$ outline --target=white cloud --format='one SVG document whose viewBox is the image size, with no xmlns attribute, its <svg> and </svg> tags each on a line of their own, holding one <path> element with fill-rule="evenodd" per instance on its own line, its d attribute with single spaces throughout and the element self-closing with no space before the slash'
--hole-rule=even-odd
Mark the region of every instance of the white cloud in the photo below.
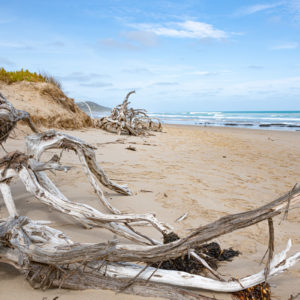
<svg viewBox="0 0 300 300">
<path fill-rule="evenodd" d="M 134 74 L 142 74 L 147 75 L 152 74 L 152 71 L 147 68 L 143 67 L 136 67 L 134 68 L 128 68 L 122 69 L 122 72 Z"/>
<path fill-rule="evenodd" d="M 144 31 L 151 32 L 159 36 L 163 36 L 179 38 L 187 38 L 202 39 L 206 38 L 221 39 L 227 37 L 227 32 L 214 28 L 213 25 L 201 22 L 191 21 L 184 21 L 186 22 L 170 23 L 165 25 L 155 24 L 132 24 L 131 26 L 140 30 Z"/>
<path fill-rule="evenodd" d="M 53 41 L 55 42 L 50 42 L 46 44 L 49 46 L 54 47 L 61 48 L 65 46 L 65 43 L 61 41 Z"/>
<path fill-rule="evenodd" d="M 100 44 L 105 47 L 108 48 L 121 49 L 130 50 L 134 51 L 141 50 L 147 47 L 152 47 L 157 45 L 157 37 L 153 32 L 145 31 L 137 30 L 139 31 L 134 31 L 122 32 L 121 34 L 121 38 L 116 39 L 112 38 L 108 38 L 106 39 L 100 40 Z"/>
<path fill-rule="evenodd" d="M 93 79 L 98 78 L 105 77 L 109 77 L 106 75 L 101 74 L 93 73 L 74 72 L 73 73 L 63 76 L 56 76 L 59 80 L 63 81 L 80 82 L 87 82 Z"/>
<path fill-rule="evenodd" d="M 95 82 L 91 83 L 84 83 L 80 84 L 80 86 L 85 87 L 99 88 L 113 86 L 113 84 L 112 83 L 104 82 Z"/>
<path fill-rule="evenodd" d="M 218 73 L 218 72 L 202 71 L 193 71 L 186 74 L 189 75 L 193 75 L 200 76 L 204 76 L 217 75 Z"/>
<path fill-rule="evenodd" d="M 281 50 L 296 49 L 298 47 L 298 43 L 296 42 L 287 42 L 289 43 L 284 43 L 271 47 L 272 50 Z"/>
<path fill-rule="evenodd" d="M 155 46 L 157 43 L 157 38 L 155 34 L 151 32 L 143 31 L 132 31 L 124 33 L 125 38 L 130 41 L 131 41 L 136 44 L 141 46 L 150 47 Z"/>
<path fill-rule="evenodd" d="M 176 82 L 156 82 L 150 85 L 151 86 L 169 86 L 180 85 Z"/>
<path fill-rule="evenodd" d="M 267 4 L 258 4 L 246 7 L 245 7 L 241 9 L 236 12 L 236 15 L 240 16 L 243 15 L 250 15 L 259 12 L 264 11 L 280 6 L 284 4 L 283 2 L 275 2 L 277 3 Z"/>
<path fill-rule="evenodd" d="M 105 47 L 110 48 L 120 49 L 133 50 L 139 50 L 139 48 L 138 46 L 127 41 L 120 41 L 112 38 L 108 38 L 100 41 L 100 44 Z"/>
</svg>

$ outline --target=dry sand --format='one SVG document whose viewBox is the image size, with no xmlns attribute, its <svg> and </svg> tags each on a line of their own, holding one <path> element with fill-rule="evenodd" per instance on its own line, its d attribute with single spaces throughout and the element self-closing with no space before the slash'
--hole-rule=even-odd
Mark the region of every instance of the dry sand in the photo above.
<svg viewBox="0 0 300 300">
<path fill-rule="evenodd" d="M 125 212 L 155 212 L 158 219 L 163 220 L 173 225 L 176 232 L 183 236 L 187 234 L 191 228 L 208 223 L 227 214 L 240 212 L 255 208 L 276 198 L 291 189 L 296 182 L 300 182 L 300 132 L 289 132 L 254 130 L 231 128 L 215 128 L 188 126 L 170 126 L 164 128 L 165 133 L 158 133 L 150 138 L 118 136 L 94 129 L 65 132 L 83 139 L 97 147 L 97 159 L 109 176 L 119 183 L 127 183 L 134 192 L 133 196 L 128 197 L 106 190 L 106 194 L 114 206 Z M 222 265 L 219 271 L 223 274 L 230 274 L 236 277 L 248 275 L 263 268 L 259 263 L 267 247 L 268 236 L 267 221 L 227 235 L 216 240 L 225 248 L 232 247 L 241 251 L 242 255 L 232 262 Z M 38 299 L 50 300 L 59 295 L 59 300 L 74 299 L 142 299 L 142 297 L 124 295 L 102 290 L 77 291 L 59 290 L 38 291 L 31 288 L 21 275 L 11 267 L 0 263 L 0 299 Z M 34 219 L 52 220 L 52 226 L 63 231 L 76 241 L 96 242 L 113 237 L 109 232 L 99 229 L 85 230 L 70 218 L 49 208 L 30 196 L 25 190 L 21 183 L 17 181 L 13 186 L 13 193 L 19 213 Z M 67 174 L 61 173 L 51 177 L 63 192 L 74 201 L 83 202 L 103 210 L 85 177 L 77 158 L 72 152 L 66 152 L 63 156 L 63 161 L 76 167 Z M 282 250 L 288 238 L 292 238 L 293 244 L 292 252 L 300 251 L 300 226 L 299 209 L 290 210 L 288 220 L 279 224 L 281 217 L 275 218 L 275 252 Z M 300 268 L 299 264 L 288 271 L 270 280 L 274 299 L 288 299 L 290 295 L 300 293 Z M 24 151 L 23 129 L 16 131 L 16 139 L 9 139 L 5 146 L 10 151 L 17 149 Z M 2 200 L 0 205 L 0 219 L 8 216 Z M 214 293 L 207 293 L 219 299 L 231 299 L 229 295 Z M 180 223 L 174 221 L 186 211 L 189 217 Z M 129 145 L 136 147 L 136 152 L 124 149 Z M 146 230 L 158 238 L 157 232 Z"/>
</svg>

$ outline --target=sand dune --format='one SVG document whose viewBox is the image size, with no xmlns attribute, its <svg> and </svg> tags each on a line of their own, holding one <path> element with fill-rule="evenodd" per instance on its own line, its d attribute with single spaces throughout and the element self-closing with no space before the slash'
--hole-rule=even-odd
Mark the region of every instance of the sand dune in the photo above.
<svg viewBox="0 0 300 300">
<path fill-rule="evenodd" d="M 31 82 L 23 81 L 10 84 L 0 81 L 0 92 L 17 108 L 28 112 L 36 125 L 54 128 L 74 129 L 78 129 L 91 126 L 92 122 L 89 116 L 85 113 L 75 104 L 73 99 L 69 98 L 57 87 L 51 83 L 41 82 Z"/>
</svg>

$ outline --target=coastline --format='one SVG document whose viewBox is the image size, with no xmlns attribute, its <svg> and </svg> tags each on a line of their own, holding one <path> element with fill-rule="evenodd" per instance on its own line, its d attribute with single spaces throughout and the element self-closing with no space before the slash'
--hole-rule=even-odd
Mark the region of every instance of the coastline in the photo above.
<svg viewBox="0 0 300 300">
<path fill-rule="evenodd" d="M 212 123 L 200 123 L 194 122 L 193 124 L 187 122 L 186 124 L 182 123 L 178 123 L 174 122 L 175 123 L 162 123 L 163 126 L 173 125 L 176 126 L 191 126 L 209 128 L 227 128 L 236 129 L 234 128 L 241 129 L 259 130 L 270 131 L 278 131 L 291 132 L 295 132 L 300 131 L 300 125 L 294 125 L 272 124 L 261 124 L 259 125 L 249 124 L 231 123 L 225 123 L 221 125 L 217 125 Z"/>
<path fill-rule="evenodd" d="M 272 129 L 288 131 L 293 131 L 300 130 L 300 111 L 211 111 L 207 112 L 193 112 L 171 113 L 150 113 L 149 116 L 157 117 L 161 119 L 163 123 L 170 124 L 184 124 L 213 127 L 234 127 L 256 129 L 265 129 L 267 130 Z"/>
<path fill-rule="evenodd" d="M 287 192 L 296 182 L 300 182 L 300 132 L 224 127 L 203 127 L 196 125 L 164 125 L 164 132 L 148 137 L 119 136 L 95 129 L 88 129 L 64 132 L 82 139 L 98 148 L 96 152 L 97 159 L 110 177 L 120 183 L 128 183 L 135 195 L 129 197 L 121 196 L 104 189 L 112 204 L 123 211 L 140 213 L 155 212 L 157 218 L 171 224 L 181 236 L 188 234 L 190 229 L 215 220 L 227 214 L 241 212 L 257 207 Z M 234 273 L 237 277 L 261 270 L 263 266 L 259 262 L 266 250 L 268 238 L 267 222 L 262 223 L 230 234 L 216 240 L 225 248 L 232 247 L 242 252 L 241 256 L 232 262 L 221 266 L 220 270 L 222 274 Z M 52 221 L 52 226 L 63 231 L 73 239 L 78 241 L 93 242 L 109 239 L 113 236 L 109 232 L 99 229 L 85 230 L 69 218 L 55 211 L 51 210 L 28 195 L 20 183 L 16 181 L 13 192 L 19 213 L 33 218 Z M 41 299 L 45 296 L 49 300 L 57 296 L 61 299 L 90 299 L 96 297 L 102 297 L 106 299 L 145 299 L 141 297 L 119 294 L 110 291 L 96 290 L 82 291 L 50 290 L 45 292 L 33 290 L 18 272 L 1 264 L 1 275 L 0 288 L 2 295 L 8 299 L 15 299 L 22 295 L 24 299 Z M 60 189 L 72 200 L 86 203 L 98 209 L 102 209 L 86 179 L 77 159 L 73 153 L 63 154 L 63 162 L 75 167 L 66 174 L 58 172 L 56 176 L 51 176 Z M 281 217 L 274 218 L 275 234 L 275 252 L 279 252 L 285 245 L 288 238 L 292 238 L 293 244 L 292 253 L 300 250 L 299 223 L 298 210 L 291 210 L 288 219 L 280 224 Z M 274 299 L 287 299 L 292 294 L 297 294 L 300 275 L 299 264 L 287 272 L 271 279 L 270 283 Z M 17 139 L 9 139 L 5 146 L 8 152 L 17 149 L 24 150 L 23 129 L 16 131 Z M 219 299 L 231 299 L 231 295 L 215 293 L 206 293 Z M 187 212 L 189 216 L 183 221 L 176 224 L 175 219 Z M 7 217 L 7 212 L 1 201 L 0 218 Z M 129 144 L 137 148 L 136 152 L 125 150 Z M 15 298 L 8 297 L 13 289 Z M 151 231 L 152 236 L 157 238 L 156 233 Z M 49 150 L 49 157 L 54 153 Z"/>
<path fill-rule="evenodd" d="M 287 116 L 284 118 L 275 118 L 260 116 L 255 118 L 252 116 L 245 116 L 245 114 L 257 113 L 259 115 L 265 113 L 272 113 L 270 112 L 204 112 L 200 114 L 208 114 L 205 116 L 195 116 L 193 112 L 187 113 L 176 113 L 178 114 L 170 113 L 149 113 L 149 116 L 160 119 L 163 125 L 186 125 L 202 127 L 213 127 L 236 128 L 240 128 L 266 130 L 289 131 L 300 131 L 300 111 L 286 111 Z M 109 115 L 109 112 L 92 112 L 96 119 L 100 119 L 105 116 Z M 241 115 L 232 117 L 226 116 L 221 117 L 219 114 L 224 114 L 226 113 L 241 113 Z M 209 115 L 211 114 L 216 114 L 213 116 Z M 274 113 L 281 113 L 279 112 L 271 112 Z"/>
</svg>

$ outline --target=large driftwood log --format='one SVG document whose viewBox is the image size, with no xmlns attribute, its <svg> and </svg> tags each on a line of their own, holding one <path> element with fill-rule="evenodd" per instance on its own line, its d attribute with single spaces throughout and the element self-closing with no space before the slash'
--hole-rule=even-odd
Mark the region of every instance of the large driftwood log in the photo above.
<svg viewBox="0 0 300 300">
<path fill-rule="evenodd" d="M 42 287 L 49 286 L 64 286 L 64 282 L 70 286 L 77 284 L 80 275 L 81 288 L 93 287 L 105 277 L 112 278 L 117 281 L 127 279 L 131 283 L 138 284 L 148 282 L 170 285 L 187 289 L 202 289 L 223 292 L 236 292 L 263 282 L 265 278 L 264 270 L 252 275 L 239 279 L 231 279 L 227 281 L 220 281 L 190 273 L 157 269 L 150 267 L 129 263 L 111 262 L 107 254 L 117 250 L 117 242 L 112 242 L 90 245 L 74 243 L 59 231 L 24 217 L 19 217 L 0 222 L 0 260 L 9 263 L 26 272 L 28 279 L 32 282 L 36 282 Z M 274 257 L 271 262 L 269 276 L 273 276 L 291 267 L 300 260 L 300 251 L 287 259 L 286 253 L 291 249 L 291 242 L 289 239 L 286 249 Z M 88 246 L 99 249 L 92 254 L 86 251 Z M 139 260 L 138 255 L 135 260 Z"/>
<path fill-rule="evenodd" d="M 18 121 L 24 121 L 31 128 L 33 132 L 38 132 L 38 131 L 31 120 L 31 119 L 28 113 L 22 110 L 19 110 L 14 107 L 4 96 L 4 95 L 0 93 L 0 144 L 6 141 L 8 137 L 11 132 L 15 127 Z"/>
<path fill-rule="evenodd" d="M 119 134 L 124 134 L 137 136 L 142 135 L 146 135 L 150 131 L 161 131 L 162 127 L 159 119 L 155 118 L 150 118 L 147 114 L 146 110 L 129 108 L 129 98 L 131 94 L 135 93 L 135 91 L 130 91 L 126 96 L 122 104 L 115 107 L 112 111 L 110 116 L 101 118 L 96 126 L 110 132 L 113 132 Z"/>
<path fill-rule="evenodd" d="M 0 261 L 10 264 L 22 272 L 33 287 L 45 289 L 51 287 L 65 288 L 78 290 L 87 289 L 109 289 L 124 293 L 146 296 L 154 296 L 180 300 L 189 299 L 212 300 L 211 298 L 200 295 L 199 293 L 176 287 L 140 280 L 129 286 L 128 278 L 114 278 L 106 273 L 106 264 L 110 263 L 101 260 L 91 262 L 83 255 L 83 263 L 73 264 L 62 264 L 42 263 L 38 262 L 40 255 L 35 255 L 31 256 L 33 252 L 46 253 L 54 252 L 62 247 L 71 247 L 75 244 L 70 240 L 61 232 L 44 225 L 43 222 L 33 221 L 25 217 L 19 217 L 17 218 L 12 218 L 6 221 L 2 220 L 0 223 Z"/>
</svg>

